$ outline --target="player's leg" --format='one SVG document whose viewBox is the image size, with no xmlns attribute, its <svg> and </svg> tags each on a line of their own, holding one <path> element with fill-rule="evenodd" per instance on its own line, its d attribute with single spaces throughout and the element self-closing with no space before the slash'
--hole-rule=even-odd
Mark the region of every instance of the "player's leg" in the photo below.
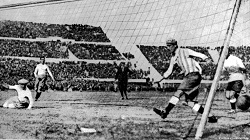
<svg viewBox="0 0 250 140">
<path fill-rule="evenodd" d="M 42 91 L 44 91 L 44 85 L 46 81 L 46 77 L 41 77 L 43 78 L 38 78 L 37 90 L 35 98 L 35 102 L 36 101 L 40 98 Z"/>
<path fill-rule="evenodd" d="M 36 93 L 35 100 L 36 102 L 41 95 L 40 87 L 40 83 L 41 79 L 37 77 L 35 83 L 35 89 Z"/>
<path fill-rule="evenodd" d="M 203 113 L 204 109 L 197 101 L 194 101 L 194 99 L 198 96 L 199 92 L 199 88 L 195 88 L 195 90 L 190 91 L 192 92 L 187 92 L 186 97 L 187 95 L 187 105 L 192 108 L 193 111 L 196 112 L 200 113 L 201 114 Z"/>
<path fill-rule="evenodd" d="M 192 90 L 189 92 L 188 91 L 186 95 L 187 101 L 187 105 L 191 108 L 192 108 L 193 111 L 200 114 L 203 114 L 204 110 L 204 109 L 198 102 L 198 101 L 193 100 L 198 97 L 199 93 L 199 86 L 196 87 Z M 217 122 L 217 118 L 211 114 L 210 115 L 209 113 L 208 122 L 213 123 Z"/>
<path fill-rule="evenodd" d="M 39 90 L 42 92 L 44 92 L 46 89 L 47 84 L 46 86 L 47 77 L 46 76 L 42 78 L 41 79 L 41 80 L 39 84 L 41 84 L 39 86 Z"/>
<path fill-rule="evenodd" d="M 128 83 L 124 83 L 123 88 L 123 92 L 125 96 L 126 99 L 128 99 L 127 92 L 127 87 L 128 89 L 127 84 Z"/>
<path fill-rule="evenodd" d="M 193 85 L 189 83 L 192 82 L 190 83 L 194 83 L 192 81 L 194 80 L 190 79 L 190 74 L 186 75 L 188 76 L 185 76 L 182 82 L 179 86 L 177 90 L 174 95 L 170 98 L 168 105 L 165 109 L 164 111 L 160 110 L 156 108 L 153 108 L 153 111 L 157 114 L 161 116 L 161 118 L 165 119 L 169 113 L 175 106 L 179 101 L 181 96 L 185 94 L 184 93 L 183 91 L 187 89 L 189 89 L 190 85 Z"/>
<path fill-rule="evenodd" d="M 177 90 L 175 93 L 170 99 L 166 108 L 164 109 L 166 110 L 162 110 L 155 108 L 153 108 L 153 111 L 157 114 L 161 116 L 161 118 L 165 119 L 169 113 L 175 106 L 179 101 L 180 97 L 185 93 L 181 90 Z"/>
<path fill-rule="evenodd" d="M 238 95 L 240 92 L 243 86 L 243 82 L 240 80 L 236 80 L 238 81 L 233 81 L 228 83 L 228 85 L 226 89 L 226 97 L 229 101 L 231 106 L 231 111 L 230 109 L 229 113 L 235 113 L 236 111 L 236 103 L 238 96 Z"/>
<path fill-rule="evenodd" d="M 196 102 L 198 102 L 193 100 L 197 97 L 198 97 L 199 91 L 199 85 L 190 90 L 185 93 L 187 94 L 184 94 L 185 97 L 183 102 L 182 105 L 188 106 L 188 102 L 192 101 Z"/>
<path fill-rule="evenodd" d="M 37 76 L 35 81 L 34 88 L 37 93 L 38 88 L 39 80 L 39 79 Z"/>
<path fill-rule="evenodd" d="M 122 99 L 123 100 L 124 100 L 123 89 L 122 83 L 120 81 L 118 84 L 118 88 L 120 92 Z"/>
<path fill-rule="evenodd" d="M 39 91 L 36 92 L 35 101 L 36 101 L 40 98 L 41 94 L 41 92 Z"/>
<path fill-rule="evenodd" d="M 231 106 L 231 110 L 227 113 L 235 113 L 236 111 L 236 102 L 237 100 L 234 95 L 235 95 L 235 91 L 226 91 L 226 97 L 229 101 Z"/>
<path fill-rule="evenodd" d="M 6 101 L 3 105 L 3 107 L 8 108 L 13 108 L 11 109 L 16 108 L 16 105 L 19 101 L 17 96 L 13 96 L 15 97 L 12 97 L 7 100 Z"/>
</svg>

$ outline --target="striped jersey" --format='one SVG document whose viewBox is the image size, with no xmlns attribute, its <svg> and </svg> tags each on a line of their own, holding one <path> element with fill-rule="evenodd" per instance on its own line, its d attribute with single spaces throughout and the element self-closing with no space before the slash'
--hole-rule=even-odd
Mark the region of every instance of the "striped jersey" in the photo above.
<svg viewBox="0 0 250 140">
<path fill-rule="evenodd" d="M 196 61 L 192 58 L 191 58 L 192 56 L 202 58 L 200 59 L 206 60 L 204 59 L 209 58 L 207 56 L 203 54 L 192 50 L 187 48 L 178 48 L 176 51 L 175 56 L 171 58 L 174 59 L 170 61 L 174 61 L 171 63 L 173 64 L 177 63 L 181 68 L 182 70 L 185 74 L 186 76 L 188 73 L 195 72 L 199 72 L 201 75 L 202 71 L 202 70 L 198 62 Z"/>
</svg>

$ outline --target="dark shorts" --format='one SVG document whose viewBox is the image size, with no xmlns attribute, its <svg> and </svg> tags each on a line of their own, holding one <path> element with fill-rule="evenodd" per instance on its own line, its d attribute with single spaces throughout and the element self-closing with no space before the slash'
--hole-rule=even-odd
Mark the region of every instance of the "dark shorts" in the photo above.
<svg viewBox="0 0 250 140">
<path fill-rule="evenodd" d="M 126 91 L 127 89 L 127 84 L 128 86 L 127 82 L 121 81 L 122 82 L 118 82 L 118 87 L 120 91 Z"/>
<path fill-rule="evenodd" d="M 184 78 L 182 83 L 179 85 L 178 90 L 181 90 L 188 94 L 191 93 L 193 92 L 191 91 L 196 91 L 196 88 L 198 91 L 198 86 L 200 85 L 202 78 L 199 72 L 194 72 L 187 74 Z"/>
<path fill-rule="evenodd" d="M 46 85 L 47 87 L 46 83 L 47 77 L 45 76 L 43 77 L 37 77 L 35 83 L 35 91 L 38 92 L 44 92 L 46 89 Z"/>
<path fill-rule="evenodd" d="M 244 85 L 242 81 L 243 80 L 236 80 L 238 81 L 233 81 L 228 83 L 226 90 L 229 91 L 234 91 L 238 93 L 240 92 Z"/>
</svg>

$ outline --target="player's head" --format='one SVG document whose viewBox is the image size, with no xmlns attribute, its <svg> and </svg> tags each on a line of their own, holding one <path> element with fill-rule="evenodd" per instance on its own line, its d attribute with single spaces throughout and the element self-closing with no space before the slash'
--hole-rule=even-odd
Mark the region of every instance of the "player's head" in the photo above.
<svg viewBox="0 0 250 140">
<path fill-rule="evenodd" d="M 40 58 L 40 63 L 44 64 L 45 62 L 45 58 L 46 57 L 42 56 Z"/>
<path fill-rule="evenodd" d="M 227 58 L 232 54 L 236 53 L 235 52 L 235 48 L 231 46 L 228 48 L 228 53 L 226 57 Z"/>
<path fill-rule="evenodd" d="M 171 54 L 174 54 L 177 48 L 178 48 L 177 41 L 176 40 L 171 38 L 172 39 L 168 39 L 166 42 L 166 46 L 169 47 Z"/>
<path fill-rule="evenodd" d="M 121 62 L 120 65 L 120 67 L 125 67 L 126 63 L 125 65 L 125 62 Z"/>
<path fill-rule="evenodd" d="M 129 61 L 127 61 L 126 65 L 127 67 L 131 67 L 132 65 L 133 64 Z"/>
<path fill-rule="evenodd" d="M 29 81 L 25 79 L 22 79 L 18 81 L 18 83 L 22 89 L 26 89 L 26 87 L 29 82 Z"/>
</svg>

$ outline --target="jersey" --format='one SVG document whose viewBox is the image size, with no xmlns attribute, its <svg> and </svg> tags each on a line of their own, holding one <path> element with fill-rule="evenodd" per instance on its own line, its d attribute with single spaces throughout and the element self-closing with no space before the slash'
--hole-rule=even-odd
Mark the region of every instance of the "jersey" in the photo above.
<svg viewBox="0 0 250 140">
<path fill-rule="evenodd" d="M 232 81 L 243 80 L 245 79 L 244 76 L 240 70 L 240 68 L 245 69 L 245 67 L 241 59 L 233 55 L 231 55 L 225 60 L 224 64 L 223 69 L 228 71 L 230 75 L 228 82 L 229 80 L 229 82 Z"/>
<path fill-rule="evenodd" d="M 40 77 L 46 76 L 48 68 L 49 67 L 45 64 L 38 64 L 35 69 L 35 72 L 39 78 Z"/>
<path fill-rule="evenodd" d="M 186 76 L 188 73 L 195 72 L 199 72 L 201 75 L 202 71 L 202 70 L 198 62 L 194 60 L 194 59 L 190 57 L 192 56 L 202 58 L 203 60 L 209 57 L 207 57 L 207 56 L 201 53 L 197 52 L 194 51 L 190 49 L 186 49 L 178 48 L 176 51 L 175 57 L 174 55 L 172 62 L 173 60 L 174 62 L 172 63 L 177 63 L 181 68 L 182 70 L 185 74 Z"/>
<path fill-rule="evenodd" d="M 28 97 L 30 99 L 28 100 L 33 100 L 31 91 L 30 91 L 28 87 L 26 87 L 26 90 L 23 90 L 19 85 L 15 85 L 13 86 L 9 86 L 9 89 L 15 89 L 17 92 L 19 101 L 25 101 L 26 100 L 25 97 Z"/>
</svg>

